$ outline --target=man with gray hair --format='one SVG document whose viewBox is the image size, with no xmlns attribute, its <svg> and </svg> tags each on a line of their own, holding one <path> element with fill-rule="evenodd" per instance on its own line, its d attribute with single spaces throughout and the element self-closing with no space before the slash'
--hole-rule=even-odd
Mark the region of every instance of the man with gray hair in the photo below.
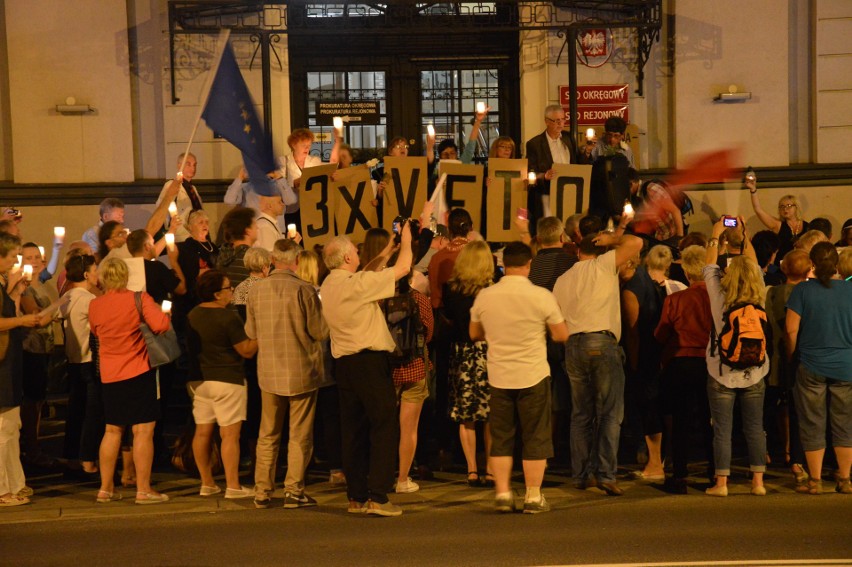
<svg viewBox="0 0 852 567">
<path fill-rule="evenodd" d="M 297 259 L 301 248 L 291 241 L 283 240 L 274 246 L 271 253 L 275 271 L 267 277 L 256 282 L 249 291 L 246 304 L 246 336 L 258 341 L 257 371 L 262 403 L 261 420 L 256 451 L 254 504 L 259 508 L 268 508 L 274 490 L 275 474 L 285 415 L 289 415 L 289 438 L 287 452 L 287 471 L 284 483 L 284 508 L 315 506 L 317 502 L 305 493 L 305 472 L 313 452 L 313 429 L 318 387 L 324 371 L 321 342 L 328 336 L 328 328 L 322 315 L 319 296 L 313 286 L 296 275 Z"/>
<path fill-rule="evenodd" d="M 330 329 L 332 355 L 336 361 L 334 374 L 338 385 L 342 434 L 343 467 L 346 478 L 350 513 L 364 513 L 382 516 L 399 516 L 403 510 L 388 500 L 387 494 L 393 486 L 399 435 L 396 413 L 396 397 L 388 355 L 396 349 L 379 301 L 395 296 L 396 282 L 409 274 L 412 262 L 410 225 L 407 221 L 400 229 L 401 240 L 398 258 L 394 266 L 380 271 L 358 271 L 359 261 L 357 249 L 347 237 L 336 237 L 327 243 L 323 252 L 324 262 L 330 271 L 321 288 L 323 313 Z"/>
<path fill-rule="evenodd" d="M 529 171 L 536 174 L 536 183 L 530 186 L 528 192 L 528 202 L 530 227 L 535 230 L 538 219 L 551 214 L 549 205 L 550 183 L 555 174 L 553 164 L 584 163 L 584 158 L 578 153 L 576 143 L 568 131 L 562 130 L 566 123 L 565 112 L 560 105 L 553 104 L 545 107 L 544 118 L 546 127 L 545 131 L 526 142 L 526 149 Z"/>
<path fill-rule="evenodd" d="M 101 226 L 108 221 L 116 221 L 120 223 L 124 223 L 125 207 L 124 203 L 119 199 L 115 198 L 107 198 L 101 201 L 99 208 L 99 222 L 95 225 L 86 230 L 81 239 L 88 244 L 93 252 L 99 248 L 98 235 Z"/>
</svg>

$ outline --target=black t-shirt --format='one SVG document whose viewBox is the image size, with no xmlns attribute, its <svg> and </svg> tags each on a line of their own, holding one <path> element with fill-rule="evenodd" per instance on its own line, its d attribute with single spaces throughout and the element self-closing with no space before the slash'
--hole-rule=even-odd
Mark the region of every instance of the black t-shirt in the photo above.
<svg viewBox="0 0 852 567">
<path fill-rule="evenodd" d="M 196 306 L 189 314 L 188 348 L 191 360 L 190 379 L 195 380 L 208 380 L 225 382 L 239 385 L 244 383 L 243 357 L 232 346 L 247 339 L 243 324 L 235 312 L 229 309 Z"/>
<path fill-rule="evenodd" d="M 159 304 L 168 297 L 180 283 L 180 279 L 176 276 L 174 272 L 159 261 L 145 261 L 144 264 L 146 288 L 147 293 L 152 296 L 155 302 Z"/>
</svg>

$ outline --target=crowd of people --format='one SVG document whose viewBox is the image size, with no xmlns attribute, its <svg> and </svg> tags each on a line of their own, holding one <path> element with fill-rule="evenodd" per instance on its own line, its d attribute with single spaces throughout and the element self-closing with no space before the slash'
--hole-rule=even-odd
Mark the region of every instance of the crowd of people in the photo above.
<svg viewBox="0 0 852 567">
<path fill-rule="evenodd" d="M 32 495 L 21 463 L 40 467 L 55 460 L 38 446 L 39 422 L 57 333 L 63 333 L 69 398 L 62 462 L 84 480 L 101 479 L 95 501 L 106 504 L 123 498 L 119 486 L 134 487 L 136 504 L 160 504 L 170 499 L 151 484 L 154 459 L 168 450 L 162 424 L 176 391 L 185 385 L 191 399 L 191 452 L 200 478 L 199 497 L 251 498 L 259 509 L 272 505 L 282 440 L 287 438 L 283 507 L 297 508 L 317 505 L 306 489 L 306 469 L 321 459 L 333 484 L 346 486 L 350 513 L 397 517 L 403 511 L 387 494 L 416 492 L 432 467 L 450 464 L 458 447 L 471 487 L 493 487 L 498 512 L 516 510 L 511 481 L 515 457 L 521 458 L 525 488 L 522 512 L 535 514 L 551 509 L 541 489 L 549 459 L 570 462 L 570 483 L 577 489 L 597 487 L 609 496 L 620 496 L 618 455 L 625 425 L 638 431 L 646 461 L 632 474 L 638 481 L 663 483 L 670 492 L 687 494 L 696 444 L 704 446 L 709 496 L 727 496 L 731 470 L 735 404 L 740 406 L 753 495 L 765 495 L 764 473 L 775 443 L 800 493 L 821 494 L 827 443 L 834 447 L 835 491 L 852 495 L 852 218 L 835 244 L 827 219 L 804 220 L 795 195 L 782 197 L 776 218 L 762 209 L 754 177 L 744 178 L 756 215 L 768 229 L 750 236 L 738 212 L 721 216 L 709 235 L 688 231 L 679 206 L 662 181 L 643 185 L 631 169 L 629 206 L 614 212 L 605 208 L 562 220 L 551 215 L 547 195 L 555 163 L 592 163 L 615 156 L 632 166 L 621 119 L 606 121 L 604 138 L 580 148 L 562 133 L 565 112 L 556 105 L 545 110 L 546 131 L 526 143 L 527 159 L 538 180 L 529 193 L 530 216 L 516 219 L 520 242 L 485 242 L 467 210 L 457 208 L 437 220 L 428 200 L 417 221 L 405 220 L 392 232 L 373 227 L 359 244 L 341 235 L 312 250 L 302 250 L 297 216 L 300 171 L 320 161 L 309 153 L 313 135 L 306 129 L 294 131 L 274 182 L 281 195 L 258 196 L 243 175 L 229 188 L 225 201 L 235 206 L 213 227 L 192 181 L 198 164 L 192 153 L 179 156 L 177 178 L 167 181 L 145 228 L 124 228 L 124 203 L 112 197 L 101 202 L 99 222 L 66 247 L 58 231 L 49 254 L 27 238 L 18 210 L 4 206 L 0 234 L 0 506 L 26 505 Z M 175 336 L 182 356 L 153 365 L 148 345 L 155 335 Z M 439 159 L 470 161 L 472 136 L 460 157 L 453 141 L 438 145 Z M 515 157 L 515 142 L 504 135 L 492 143 L 492 156 Z M 351 161 L 353 151 L 336 137 L 333 158 Z M 406 156 L 409 150 L 405 137 L 391 142 L 387 155 Z M 388 181 L 378 172 L 374 195 L 379 208 Z M 241 485 L 240 464 L 250 463 L 254 487 Z M 224 492 L 214 476 L 219 464 L 224 472 Z M 474 118 L 477 130 L 488 108 Z M 437 161 L 429 139 L 430 164 Z"/>
</svg>

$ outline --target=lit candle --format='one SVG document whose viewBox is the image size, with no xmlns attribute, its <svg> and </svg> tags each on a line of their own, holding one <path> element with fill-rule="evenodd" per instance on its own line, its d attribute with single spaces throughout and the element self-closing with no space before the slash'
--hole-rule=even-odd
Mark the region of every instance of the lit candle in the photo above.
<svg viewBox="0 0 852 567">
<path fill-rule="evenodd" d="M 427 133 L 428 137 L 433 138 L 435 137 L 435 130 L 433 125 L 429 124 L 428 126 L 427 124 Z"/>
<path fill-rule="evenodd" d="M 31 281 L 32 279 L 33 270 L 33 266 L 28 264 L 23 266 L 23 276 L 26 281 Z"/>
<path fill-rule="evenodd" d="M 537 181 L 536 173 L 534 172 L 529 172 L 528 177 L 528 183 L 531 185 L 535 184 Z"/>
<path fill-rule="evenodd" d="M 586 132 L 586 137 L 587 141 L 591 141 L 595 136 L 595 132 L 594 128 L 588 128 Z"/>
<path fill-rule="evenodd" d="M 342 130 L 343 126 L 343 121 L 342 117 L 338 116 L 334 116 L 336 117 L 333 117 L 333 125 L 336 130 Z"/>
<path fill-rule="evenodd" d="M 12 272 L 15 273 L 21 269 L 22 257 L 21 255 L 17 255 L 17 262 L 13 265 L 12 270 Z"/>
<path fill-rule="evenodd" d="M 164 238 L 169 251 L 173 251 L 175 246 L 175 235 L 172 233 L 166 233 Z"/>
<path fill-rule="evenodd" d="M 57 239 L 64 239 L 65 233 L 65 227 L 57 226 L 58 227 L 54 227 L 54 237 Z"/>
<path fill-rule="evenodd" d="M 477 102 L 476 105 L 476 110 L 477 114 L 481 114 L 485 112 L 485 110 L 486 106 L 484 102 Z"/>
<path fill-rule="evenodd" d="M 288 224 L 287 227 L 287 233 L 289 238 L 294 238 L 296 234 L 296 224 Z"/>
<path fill-rule="evenodd" d="M 43 246 L 38 246 L 39 251 L 42 258 L 43 259 L 45 254 L 45 250 Z"/>
<path fill-rule="evenodd" d="M 178 211 L 176 203 L 174 201 L 169 204 L 168 210 L 171 217 L 175 217 L 176 216 Z"/>
<path fill-rule="evenodd" d="M 623 211 L 624 214 L 628 215 L 632 215 L 634 214 L 634 210 L 631 203 L 627 202 L 624 206 Z"/>
<path fill-rule="evenodd" d="M 164 300 L 161 305 L 161 306 L 163 313 L 169 314 L 171 311 L 172 306 L 172 302 L 168 300 Z"/>
</svg>

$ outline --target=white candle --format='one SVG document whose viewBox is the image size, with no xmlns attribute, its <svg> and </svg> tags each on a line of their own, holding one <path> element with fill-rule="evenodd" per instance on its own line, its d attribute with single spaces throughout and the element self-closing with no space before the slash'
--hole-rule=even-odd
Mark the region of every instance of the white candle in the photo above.
<svg viewBox="0 0 852 567">
<path fill-rule="evenodd" d="M 477 114 L 481 114 L 485 112 L 485 110 L 486 106 L 484 102 L 477 102 L 476 105 L 476 110 Z"/>
<path fill-rule="evenodd" d="M 54 234 L 55 238 L 59 239 L 64 238 L 65 234 L 65 227 L 57 226 L 58 227 L 54 227 Z"/>
<path fill-rule="evenodd" d="M 177 206 L 175 202 L 171 202 L 169 205 L 168 210 L 171 217 L 175 217 L 177 214 Z"/>
<path fill-rule="evenodd" d="M 168 300 L 164 300 L 161 306 L 163 313 L 169 314 L 171 311 L 172 306 L 172 302 Z"/>
<path fill-rule="evenodd" d="M 294 238 L 296 234 L 296 224 L 288 224 L 287 227 L 287 233 L 289 238 Z"/>
<path fill-rule="evenodd" d="M 634 210 L 631 203 L 627 202 L 624 206 L 623 211 L 624 214 L 631 215 L 634 213 Z"/>
<path fill-rule="evenodd" d="M 25 280 L 30 281 L 32 280 L 33 270 L 33 266 L 28 264 L 23 266 L 23 275 Z"/>
<path fill-rule="evenodd" d="M 586 132 L 586 137 L 587 141 L 591 141 L 595 136 L 595 132 L 594 128 L 588 128 Z"/>
<path fill-rule="evenodd" d="M 333 117 L 333 125 L 336 130 L 342 130 L 343 126 L 343 121 L 342 117 L 338 116 L 334 116 L 336 117 Z"/>
<path fill-rule="evenodd" d="M 427 124 L 427 133 L 428 137 L 433 138 L 435 137 L 435 130 L 433 125 L 429 124 L 428 126 Z"/>
<path fill-rule="evenodd" d="M 17 262 L 13 265 L 12 270 L 12 272 L 15 273 L 21 269 L 22 257 L 21 255 L 17 255 Z"/>
<path fill-rule="evenodd" d="M 537 181 L 536 173 L 534 172 L 529 172 L 528 177 L 528 183 L 532 185 L 536 183 Z"/>
<path fill-rule="evenodd" d="M 166 245 L 170 251 L 174 250 L 175 242 L 175 235 L 172 233 L 166 233 L 164 238 L 165 238 Z"/>
<path fill-rule="evenodd" d="M 41 254 L 42 260 L 44 258 L 45 250 L 43 246 L 38 246 L 39 252 L 40 250 L 40 256 Z"/>
</svg>

